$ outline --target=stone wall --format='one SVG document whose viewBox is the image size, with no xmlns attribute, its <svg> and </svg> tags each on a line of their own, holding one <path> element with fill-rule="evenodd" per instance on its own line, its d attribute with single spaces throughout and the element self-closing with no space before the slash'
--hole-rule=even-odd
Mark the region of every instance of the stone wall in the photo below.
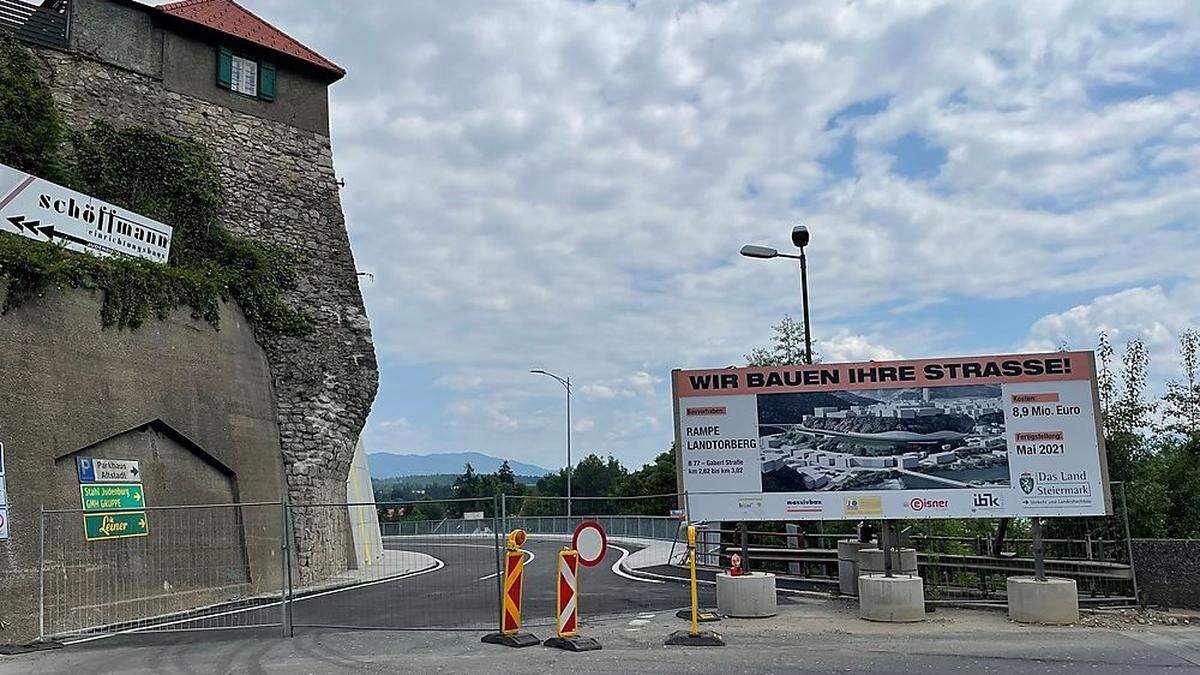
<svg viewBox="0 0 1200 675">
<path fill-rule="evenodd" d="M 1200 609 L 1200 539 L 1133 539 L 1132 546 L 1135 570 L 1137 578 L 1139 593 L 1151 603 L 1171 607 L 1180 607 Z"/>
<path fill-rule="evenodd" d="M 344 502 L 348 466 L 377 389 L 377 365 L 340 203 L 329 137 L 224 107 L 167 89 L 153 76 L 109 65 L 72 52 L 36 49 L 57 104 L 71 126 L 82 129 L 97 120 L 143 125 L 177 136 L 194 139 L 208 146 L 220 169 L 223 188 L 223 223 L 233 233 L 289 246 L 305 258 L 297 265 L 298 286 L 287 299 L 313 316 L 314 329 L 308 337 L 265 340 L 275 395 L 290 501 L 300 504 Z M 299 513 L 294 523 L 295 551 L 302 582 L 345 568 L 348 549 L 345 509 L 323 509 Z"/>
</svg>

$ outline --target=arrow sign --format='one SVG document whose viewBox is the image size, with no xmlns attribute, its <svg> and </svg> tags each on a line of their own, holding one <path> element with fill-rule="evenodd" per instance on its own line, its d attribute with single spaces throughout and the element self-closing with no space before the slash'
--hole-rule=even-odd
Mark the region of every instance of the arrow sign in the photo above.
<svg viewBox="0 0 1200 675">
<path fill-rule="evenodd" d="M 170 226 L 87 195 L 0 164 L 0 230 L 44 242 L 48 240 L 60 243 L 69 250 L 104 256 L 115 255 L 144 258 L 163 264 L 168 260 L 173 230 Z"/>
<path fill-rule="evenodd" d="M 27 230 L 32 235 L 36 235 L 38 231 L 37 226 L 41 223 L 38 220 L 26 221 L 24 215 L 19 215 L 6 218 L 11 223 L 18 229 L 18 231 L 23 233 Z"/>
</svg>

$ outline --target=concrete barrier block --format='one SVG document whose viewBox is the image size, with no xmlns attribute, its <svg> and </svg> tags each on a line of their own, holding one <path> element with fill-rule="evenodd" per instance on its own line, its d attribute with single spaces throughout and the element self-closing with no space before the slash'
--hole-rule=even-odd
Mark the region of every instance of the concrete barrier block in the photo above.
<svg viewBox="0 0 1200 675">
<path fill-rule="evenodd" d="M 774 574 L 756 572 L 746 575 L 732 576 L 727 573 L 716 574 L 717 596 L 717 607 L 720 614 L 738 618 L 761 618 L 773 616 L 777 613 L 776 590 L 776 580 Z"/>
<path fill-rule="evenodd" d="M 1033 577 L 1009 577 L 1007 581 L 1008 613 L 1010 619 L 1018 622 L 1056 625 L 1071 624 L 1079 621 L 1078 595 L 1076 581 L 1071 579 L 1050 577 L 1041 582 Z"/>
<path fill-rule="evenodd" d="M 887 577 L 882 575 L 864 574 L 859 577 L 859 589 L 860 617 L 871 621 L 892 622 L 916 622 L 924 620 L 925 616 L 922 578 L 915 576 L 899 576 Z"/>
</svg>

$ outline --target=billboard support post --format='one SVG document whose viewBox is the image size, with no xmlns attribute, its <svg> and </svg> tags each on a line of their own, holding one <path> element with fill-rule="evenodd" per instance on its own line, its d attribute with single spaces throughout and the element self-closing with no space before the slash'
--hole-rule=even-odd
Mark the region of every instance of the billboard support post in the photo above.
<svg viewBox="0 0 1200 675">
<path fill-rule="evenodd" d="M 1042 525 L 1040 516 L 1031 518 L 1032 543 L 1035 571 L 1035 579 L 1038 581 L 1046 581 L 1044 553 L 1044 544 L 1042 536 Z"/>
<path fill-rule="evenodd" d="M 884 571 L 885 577 L 891 578 L 893 576 L 892 553 L 892 540 L 890 522 L 886 520 L 882 520 L 880 530 L 880 547 L 883 551 L 884 563 Z"/>
</svg>

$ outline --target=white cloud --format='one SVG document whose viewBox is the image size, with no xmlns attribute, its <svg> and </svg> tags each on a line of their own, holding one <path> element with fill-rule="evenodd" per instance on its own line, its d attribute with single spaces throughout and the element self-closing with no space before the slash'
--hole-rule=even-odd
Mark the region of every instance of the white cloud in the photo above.
<svg viewBox="0 0 1200 675">
<path fill-rule="evenodd" d="M 331 90 L 335 156 L 358 266 L 377 275 L 364 289 L 378 350 L 391 361 L 435 371 L 435 386 L 471 397 L 476 423 L 465 423 L 451 409 L 426 425 L 461 446 L 517 448 L 531 459 L 556 455 L 558 440 L 537 422 L 561 392 L 528 380 L 530 366 L 571 374 L 596 429 L 581 434 L 581 443 L 609 449 L 622 458 L 649 459 L 670 440 L 669 425 L 635 424 L 670 412 L 664 382 L 670 368 L 738 364 L 783 312 L 798 313 L 795 267 L 738 258 L 743 242 L 784 245 L 791 222 L 807 221 L 814 236 L 809 251 L 814 320 L 827 359 L 926 356 L 931 345 L 957 352 L 953 335 L 927 340 L 939 303 L 948 299 L 1024 302 L 1045 296 L 1110 293 L 1113 288 L 1153 289 L 1171 275 L 1191 283 L 1200 236 L 1193 212 L 1200 197 L 1200 91 L 1158 84 L 1200 55 L 1200 3 L 1054 2 L 654 2 L 363 3 L 348 13 L 340 3 L 259 0 L 249 5 L 348 68 L 350 75 Z M 924 179 L 902 175 L 893 145 L 914 134 L 945 153 L 945 163 Z M 394 418 L 425 392 L 385 388 L 379 404 Z M 863 100 L 887 102 L 874 114 L 830 118 Z M 1048 317 L 1030 336 L 1043 341 L 1058 329 Z M 1113 86 L 1141 86 L 1136 95 L 1105 96 Z M 1085 330 L 1064 312 L 1062 330 Z M 843 150 L 843 170 L 828 163 Z"/>
<path fill-rule="evenodd" d="M 1156 387 L 1166 378 L 1177 376 L 1179 335 L 1185 330 L 1200 326 L 1200 283 L 1186 282 L 1167 289 L 1161 285 L 1131 288 L 1097 297 L 1088 303 L 1042 317 L 1033 324 L 1025 348 L 1031 350 L 1053 350 L 1064 344 L 1071 348 L 1091 349 L 1095 347 L 1099 332 L 1105 331 L 1120 354 L 1122 344 L 1134 339 L 1142 340 L 1150 350 L 1152 369 Z"/>
<path fill-rule="evenodd" d="M 880 360 L 899 359 L 903 356 L 885 346 L 873 342 L 867 336 L 843 333 L 822 340 L 819 346 L 823 359 L 830 362 L 845 361 Z"/>
</svg>

